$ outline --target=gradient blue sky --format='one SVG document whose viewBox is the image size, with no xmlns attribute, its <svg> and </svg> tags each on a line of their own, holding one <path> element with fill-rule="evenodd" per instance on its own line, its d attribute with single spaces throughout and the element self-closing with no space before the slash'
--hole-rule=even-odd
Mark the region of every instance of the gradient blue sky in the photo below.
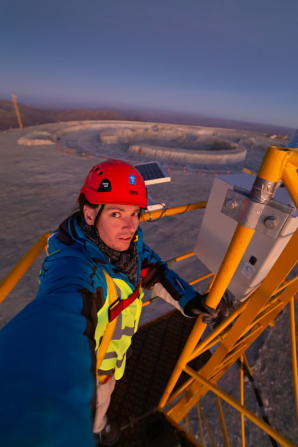
<svg viewBox="0 0 298 447">
<path fill-rule="evenodd" d="M 298 0 L 71 0 L 0 0 L 0 99 L 10 99 L 11 93 L 15 93 L 22 104 L 49 104 L 62 107 L 116 107 L 160 109 L 223 118 L 298 127 Z"/>
</svg>

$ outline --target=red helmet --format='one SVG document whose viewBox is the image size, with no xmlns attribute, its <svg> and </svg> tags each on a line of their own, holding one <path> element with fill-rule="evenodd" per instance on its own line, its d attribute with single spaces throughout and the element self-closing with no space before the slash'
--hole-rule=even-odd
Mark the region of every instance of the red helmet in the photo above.
<svg viewBox="0 0 298 447">
<path fill-rule="evenodd" d="M 139 206 L 147 209 L 147 193 L 145 183 L 141 175 L 136 168 L 127 162 L 111 159 L 94 166 L 87 176 L 83 186 L 80 191 L 79 198 L 83 192 L 90 204 L 118 204 Z"/>
</svg>

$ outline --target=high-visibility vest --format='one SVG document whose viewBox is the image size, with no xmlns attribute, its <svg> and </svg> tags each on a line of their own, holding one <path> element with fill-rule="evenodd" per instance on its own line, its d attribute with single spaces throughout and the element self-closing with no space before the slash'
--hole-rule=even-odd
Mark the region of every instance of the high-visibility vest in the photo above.
<svg viewBox="0 0 298 447">
<path fill-rule="evenodd" d="M 97 373 L 101 375 L 109 376 L 114 374 L 116 380 L 120 380 L 124 373 L 126 362 L 126 353 L 131 343 L 131 339 L 133 335 L 137 330 L 142 308 L 142 304 L 141 300 L 144 294 L 140 284 L 138 298 L 133 301 L 130 305 L 118 314 L 115 328 L 104 357 L 99 366 Z M 118 278 L 112 278 L 104 271 L 107 282 L 107 295 L 104 306 L 100 309 L 97 315 L 98 321 L 95 334 L 96 348 L 98 350 L 104 334 L 109 322 L 109 310 L 111 303 L 111 297 L 115 292 L 115 287 L 117 293 L 118 301 L 122 302 L 132 296 L 134 292 L 125 281 Z"/>
</svg>

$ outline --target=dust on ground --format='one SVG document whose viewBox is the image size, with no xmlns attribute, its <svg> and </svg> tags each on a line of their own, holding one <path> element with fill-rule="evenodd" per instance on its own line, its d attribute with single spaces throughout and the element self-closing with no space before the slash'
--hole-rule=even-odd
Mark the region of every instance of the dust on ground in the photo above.
<svg viewBox="0 0 298 447">
<path fill-rule="evenodd" d="M 87 174 L 93 165 L 103 160 L 103 157 L 93 155 L 91 150 L 84 159 L 81 151 L 69 153 L 66 147 L 58 144 L 50 146 L 21 146 L 16 143 L 17 139 L 26 134 L 29 129 L 5 131 L 0 133 L 0 143 L 1 163 L 0 168 L 1 224 L 1 256 L 0 263 L 1 281 L 19 260 L 43 233 L 54 231 L 58 226 L 74 210 L 80 188 Z M 254 371 L 254 378 L 261 391 L 267 414 L 273 427 L 279 431 L 296 446 L 298 437 L 292 382 L 288 307 L 277 321 L 274 328 L 269 327 L 248 350 L 247 354 L 249 362 Z M 165 202 L 167 207 L 177 206 L 208 199 L 215 172 L 225 169 L 240 173 L 243 167 L 253 170 L 257 170 L 265 153 L 258 151 L 248 153 L 247 160 L 238 166 L 206 167 L 204 174 L 198 174 L 198 170 L 191 166 L 185 168 L 177 164 L 171 166 L 171 183 L 149 186 L 149 194 L 158 202 Z M 163 218 L 155 222 L 145 222 L 141 224 L 144 231 L 145 242 L 161 256 L 162 260 L 167 260 L 193 250 L 203 216 L 205 210 L 196 210 L 179 215 Z M 43 251 L 14 289 L 0 306 L 0 329 L 7 323 L 30 302 L 34 299 L 38 289 L 38 274 L 45 255 Z M 224 446 L 214 395 L 209 392 L 202 400 L 202 405 L 213 434 L 216 446 Z M 240 414 L 227 404 L 222 403 L 231 447 L 241 446 L 240 429 Z M 188 281 L 208 272 L 205 266 L 196 258 L 192 257 L 174 264 L 172 268 Z M 218 386 L 239 401 L 239 368 L 235 365 L 218 381 Z M 271 446 L 269 437 L 253 424 L 246 420 L 246 446 Z M 158 300 L 143 309 L 141 324 L 173 308 L 161 300 Z M 248 380 L 245 384 L 245 404 L 250 410 L 259 415 L 259 410 L 251 387 Z M 195 407 L 189 415 L 194 435 L 198 436 L 199 431 Z M 197 291 L 204 292 L 207 282 L 195 286 Z M 205 446 L 212 445 L 205 429 Z M 143 160 L 131 158 L 132 163 Z M 40 130 L 47 129 L 47 126 L 39 126 Z"/>
</svg>

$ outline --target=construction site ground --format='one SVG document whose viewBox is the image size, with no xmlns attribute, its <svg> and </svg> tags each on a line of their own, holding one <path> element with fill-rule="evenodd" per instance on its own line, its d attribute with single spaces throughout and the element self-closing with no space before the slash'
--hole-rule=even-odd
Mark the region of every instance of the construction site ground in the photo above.
<svg viewBox="0 0 298 447">
<path fill-rule="evenodd" d="M 28 132 L 28 129 L 7 131 L 0 133 L 0 191 L 2 211 L 0 223 L 1 253 L 0 265 L 1 279 L 5 277 L 41 234 L 55 230 L 58 226 L 75 208 L 79 190 L 86 175 L 93 165 L 107 157 L 92 154 L 92 149 L 84 159 L 82 153 L 70 151 L 58 144 L 50 146 L 19 146 L 16 141 Z M 287 307 L 273 328 L 269 327 L 259 338 L 247 352 L 248 361 L 254 372 L 254 378 L 261 392 L 267 414 L 273 427 L 280 432 L 295 445 L 298 445 L 298 435 L 292 386 L 289 318 Z M 207 200 L 215 174 L 227 174 L 228 169 L 231 172 L 241 172 L 243 167 L 257 171 L 265 152 L 254 151 L 248 152 L 246 161 L 238 165 L 222 166 L 203 166 L 196 169 L 192 166 L 172 165 L 164 165 L 165 169 L 170 169 L 171 183 L 149 186 L 149 193 L 156 202 L 163 202 L 169 207 Z M 144 232 L 145 242 L 161 256 L 162 260 L 170 259 L 193 250 L 203 216 L 205 210 L 196 210 L 179 215 L 163 218 L 155 222 L 145 222 L 141 224 Z M 46 252 L 43 252 L 9 295 L 0 306 L 0 329 L 7 323 L 30 302 L 34 299 L 38 288 L 38 273 Z M 215 399 L 210 392 L 202 400 L 203 410 L 210 425 L 216 446 L 224 445 Z M 185 280 L 190 281 L 208 272 L 205 266 L 194 256 L 171 266 Z M 240 415 L 227 404 L 222 403 L 231 447 L 237 447 L 241 444 Z M 218 386 L 239 400 L 239 368 L 235 365 L 218 381 Z M 246 443 L 247 447 L 262 446 L 271 446 L 269 437 L 250 422 L 246 420 Z M 140 323 L 143 324 L 172 310 L 171 306 L 162 300 L 158 300 L 143 309 Z M 245 386 L 245 404 L 250 410 L 259 415 L 258 406 L 250 384 L 247 380 Z M 199 432 L 195 407 L 190 413 L 190 421 L 194 436 L 198 438 Z M 194 286 L 197 291 L 203 292 L 208 284 L 208 280 Z M 204 434 L 205 446 L 212 445 L 205 428 Z M 131 158 L 133 164 L 147 160 Z M 47 125 L 35 127 L 42 130 L 47 129 Z M 119 381 L 119 388 L 125 385 L 125 378 L 121 385 Z M 142 329 L 136 337 L 141 337 Z M 130 360 L 134 361 L 134 353 Z M 145 299 L 149 298 L 147 292 Z"/>
</svg>

